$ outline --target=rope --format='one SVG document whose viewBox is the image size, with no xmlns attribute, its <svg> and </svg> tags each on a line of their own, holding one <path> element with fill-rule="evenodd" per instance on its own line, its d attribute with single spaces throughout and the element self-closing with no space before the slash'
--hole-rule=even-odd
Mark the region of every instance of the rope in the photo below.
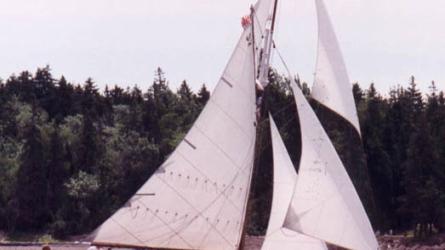
<svg viewBox="0 0 445 250">
<path fill-rule="evenodd" d="M 282 55 L 278 49 L 276 45 L 275 41 L 273 41 L 273 47 L 277 53 L 280 59 L 280 60 L 285 68 L 285 69 L 287 72 L 290 80 L 292 78 L 291 73 L 287 64 Z"/>
</svg>

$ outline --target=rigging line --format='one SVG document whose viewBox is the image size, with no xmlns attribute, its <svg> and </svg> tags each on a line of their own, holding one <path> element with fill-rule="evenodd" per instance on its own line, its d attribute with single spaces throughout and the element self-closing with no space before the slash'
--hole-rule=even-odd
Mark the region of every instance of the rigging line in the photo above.
<svg viewBox="0 0 445 250">
<path fill-rule="evenodd" d="M 295 103 L 292 103 L 285 105 L 281 108 L 272 114 L 276 115 L 280 114 L 287 110 L 289 108 L 293 106 L 294 104 Z M 258 123 L 258 125 L 262 125 L 270 121 L 268 119 L 264 119 L 264 120 Z M 291 121 L 293 120 L 291 119 L 285 124 L 287 124 Z"/>
<path fill-rule="evenodd" d="M 208 100 L 213 103 L 217 108 L 221 110 L 223 114 L 233 122 L 242 132 L 248 139 L 249 137 L 248 133 L 247 133 L 242 125 L 225 110 L 221 107 L 222 106 L 213 100 L 211 99 Z"/>
<path fill-rule="evenodd" d="M 257 65 L 256 64 L 256 47 L 255 30 L 255 23 L 256 22 L 252 21 L 251 28 L 252 44 L 252 51 L 253 67 L 254 71 L 253 72 L 253 82 L 255 85 L 255 80 L 257 79 L 256 72 Z M 253 19 L 254 13 L 255 12 L 253 7 L 251 7 L 251 11 L 250 18 Z"/>
<path fill-rule="evenodd" d="M 184 229 L 188 227 L 187 223 L 185 222 L 184 222 L 177 227 L 177 232 L 179 233 L 183 231 Z M 175 238 L 175 235 L 173 234 L 169 236 L 170 237 L 165 238 L 165 240 L 159 244 L 161 244 L 168 245 L 171 241 L 174 236 Z M 168 234 L 163 234 L 166 235 Z"/>
<path fill-rule="evenodd" d="M 210 180 L 207 175 L 206 175 L 197 167 L 179 151 L 178 150 L 178 154 L 182 156 L 181 157 L 189 163 L 192 167 L 206 178 L 206 180 Z M 231 201 L 232 205 L 236 208 L 238 208 L 230 199 L 224 192 L 227 190 L 230 185 L 228 185 L 225 190 L 219 191 L 217 186 L 216 189 L 217 187 L 217 192 L 219 193 L 221 192 L 225 197 Z M 232 183 L 228 183 L 231 184 L 233 184 L 233 180 Z M 235 176 L 238 177 L 238 175 Z"/>
<path fill-rule="evenodd" d="M 140 239 L 124 226 L 121 224 L 116 220 L 112 217 L 111 216 L 111 220 L 112 220 L 120 227 L 132 237 L 137 241 L 143 245 L 145 245 L 145 243 Z"/>
<path fill-rule="evenodd" d="M 259 24 L 257 24 L 259 28 L 260 29 L 258 29 L 263 39 L 264 34 L 263 31 L 264 27 L 261 27 L 261 22 L 259 20 L 258 15 L 257 17 L 256 12 L 255 9 L 252 13 L 254 18 L 254 22 L 255 21 Z"/>
<path fill-rule="evenodd" d="M 290 79 L 292 78 L 290 70 L 287 64 L 282 55 L 278 49 L 278 47 L 276 45 L 275 41 L 273 41 L 273 46 L 278 55 L 280 59 L 280 60 L 285 68 L 287 72 Z"/>
<path fill-rule="evenodd" d="M 199 217 L 200 217 L 204 218 L 202 212 L 208 209 L 214 204 L 215 204 L 217 200 L 221 197 L 221 194 L 217 195 L 217 196 L 206 208 L 201 211 L 193 206 L 194 205 L 190 203 L 186 197 L 185 197 L 177 190 L 171 185 L 167 183 L 164 179 L 158 176 L 156 177 L 159 179 L 168 187 L 173 191 L 193 209 L 197 214 L 190 222 L 185 228 L 186 228 L 190 225 Z M 213 227 L 218 234 L 230 245 L 230 241 L 224 237 L 225 236 L 211 224 L 208 224 Z M 174 230 L 170 228 L 170 230 Z"/>
<path fill-rule="evenodd" d="M 173 232 L 168 231 L 168 232 L 163 233 L 154 237 L 148 238 L 144 240 L 144 243 L 147 244 L 147 242 L 148 242 L 159 239 L 166 236 L 171 234 Z M 155 226 L 157 227 L 153 227 L 150 229 L 144 230 L 136 232 L 137 233 L 144 233 L 155 230 L 161 228 L 161 226 Z M 185 222 L 182 222 L 178 227 L 178 228 L 182 226 Z M 174 237 L 175 235 L 174 233 L 171 237 L 170 235 L 169 238 Z M 183 216 L 181 216 L 184 218 L 187 218 Z M 144 203 L 143 206 L 145 206 Z M 182 220 L 181 218 L 180 220 Z M 178 219 L 177 221 L 179 221 Z M 172 223 L 174 223 L 173 221 Z"/>
<path fill-rule="evenodd" d="M 187 224 L 186 220 L 177 227 L 177 231 L 178 233 L 182 231 L 188 227 L 193 221 Z M 147 240 L 146 242 L 150 241 L 154 239 L 160 238 L 169 234 L 171 234 L 169 232 L 153 237 Z M 164 242 L 167 242 L 171 240 L 175 235 L 169 236 L 171 237 L 166 238 Z M 145 232 L 149 230 L 143 230 L 145 231 L 141 231 L 141 232 Z M 182 217 L 187 218 L 187 214 L 185 217 L 183 215 Z M 146 207 L 146 205 L 142 203 L 142 205 Z M 161 227 L 159 226 L 153 229 L 159 228 Z M 175 220 L 178 221 L 180 220 Z"/>
<path fill-rule="evenodd" d="M 205 208 L 202 210 L 204 211 L 211 207 L 214 203 L 215 204 L 221 195 L 223 195 L 227 198 L 225 195 L 225 193 L 220 193 L 214 201 L 213 201 Z M 241 168 L 233 178 L 231 182 L 228 183 L 233 184 L 236 179 L 243 171 L 244 173 L 244 169 Z M 211 225 L 218 234 L 224 239 L 226 239 L 225 238 L 220 231 L 211 224 L 208 225 Z M 195 209 L 198 213 L 198 215 L 202 217 L 202 212 L 199 211 L 200 210 Z M 249 151 L 252 149 L 252 145 L 249 147 Z M 226 188 L 226 189 L 229 188 L 230 185 L 229 184 Z M 247 159 L 247 155 L 246 158 L 244 161 L 248 160 Z M 244 209 L 242 212 L 244 213 Z M 193 221 L 190 222 L 190 223 L 191 224 Z M 227 200 L 231 201 L 230 199 Z M 247 166 L 244 167 L 247 168 Z M 244 217 L 243 214 L 242 217 Z M 197 219 L 196 217 L 195 219 Z M 247 195 L 247 192 L 246 193 Z"/>
<path fill-rule="evenodd" d="M 195 124 L 195 128 L 212 144 L 228 159 L 231 163 L 239 169 L 243 167 L 243 166 L 238 165 L 234 159 L 221 147 L 206 134 L 198 125 L 199 124 Z M 253 143 L 251 142 L 251 144 L 255 144 Z"/>
<path fill-rule="evenodd" d="M 255 155 L 255 160 L 257 160 L 262 153 L 266 150 L 266 148 L 272 144 L 272 141 L 271 140 L 267 142 L 261 151 L 258 155 Z M 282 126 L 282 127 L 286 127 L 294 120 L 290 119 L 286 121 Z M 268 119 L 266 119 L 262 122 L 269 122 Z M 285 105 L 288 107 L 291 105 Z M 284 108 L 283 110 L 285 110 Z M 294 167 L 295 169 L 295 166 Z"/>
<path fill-rule="evenodd" d="M 149 208 L 146 204 L 141 201 L 137 201 L 147 209 L 156 217 L 167 227 L 176 235 L 187 245 L 191 248 L 193 249 L 193 246 L 188 242 L 179 234 L 180 232 L 181 231 L 177 231 L 173 228 L 165 221 L 159 216 L 150 209 Z M 145 242 L 144 244 L 146 244 Z"/>
<path fill-rule="evenodd" d="M 188 223 L 185 221 L 179 225 L 177 229 L 176 230 L 164 223 L 166 226 L 170 228 L 170 229 L 174 234 L 164 240 L 164 242 L 168 242 L 176 235 L 178 235 L 181 239 L 185 241 L 179 234 L 191 224 L 197 218 L 192 218 L 192 220 Z M 169 232 L 163 234 L 152 238 L 147 240 L 147 242 L 164 236 L 169 234 Z M 162 223 L 164 221 L 158 216 L 157 216 L 154 214 Z M 144 207 L 148 208 L 143 202 L 138 202 L 141 203 Z M 188 245 L 193 248 L 191 245 L 186 242 L 184 242 Z M 173 220 L 172 224 L 174 222 Z M 160 227 L 161 226 L 157 227 L 160 228 Z"/>
<path fill-rule="evenodd" d="M 210 233 L 212 229 L 212 227 L 209 227 L 208 231 L 206 233 L 202 239 L 200 244 L 199 245 L 200 249 L 202 245 L 207 238 Z M 217 214 L 216 217 L 218 218 L 220 215 L 222 211 L 225 206 L 225 204 L 227 201 L 228 200 L 230 201 L 230 199 L 225 199 L 224 201 L 223 199 L 223 203 L 219 209 Z"/>
<path fill-rule="evenodd" d="M 155 230 L 160 228 L 160 226 L 154 226 L 152 227 L 146 228 L 142 230 L 134 231 L 132 232 L 136 234 L 137 234 L 149 231 Z M 178 222 L 186 218 L 188 218 L 184 215 L 176 219 L 172 219 L 168 224 L 172 224 L 176 222 Z M 142 202 L 138 200 L 139 201 L 135 201 L 140 204 L 146 208 L 146 209 L 144 210 L 149 211 L 153 210 L 148 207 Z M 158 236 L 157 236 L 152 239 L 158 238 Z M 153 217 L 155 217 L 154 215 Z"/>
</svg>

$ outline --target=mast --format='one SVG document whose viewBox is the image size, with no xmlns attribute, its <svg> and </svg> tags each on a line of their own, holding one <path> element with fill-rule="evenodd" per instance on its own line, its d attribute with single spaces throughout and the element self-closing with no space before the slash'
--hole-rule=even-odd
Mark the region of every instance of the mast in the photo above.
<svg viewBox="0 0 445 250">
<path fill-rule="evenodd" d="M 274 8 L 272 22 L 271 31 L 272 35 L 274 31 L 276 16 L 278 3 L 278 0 L 275 0 L 275 3 Z"/>
<path fill-rule="evenodd" d="M 265 20 L 264 27 L 261 27 L 263 23 L 258 23 L 258 27 L 256 27 L 255 22 L 258 8 L 251 7 L 250 17 L 252 21 L 252 35 L 254 55 L 254 62 L 258 61 L 258 65 L 255 65 L 254 81 L 257 83 L 256 103 L 257 107 L 257 117 L 256 135 L 257 137 L 254 154 L 254 163 L 252 173 L 252 177 L 258 169 L 259 162 L 258 154 L 262 152 L 260 142 L 262 141 L 262 137 L 264 133 L 264 129 L 261 125 L 267 118 L 267 116 L 263 117 L 264 112 L 262 112 L 265 108 L 262 102 L 264 91 L 263 87 L 268 85 L 268 76 L 271 52 L 273 41 L 273 33 L 276 17 L 278 0 L 274 0 L 273 5 L 273 10 L 272 15 L 267 17 L 267 20 Z M 250 210 L 252 197 L 250 197 L 248 201 L 245 218 L 241 241 L 238 249 L 244 249 L 245 247 L 246 232 L 248 227 L 250 215 Z M 257 49 L 256 44 L 258 38 L 254 34 L 261 34 L 261 38 L 264 38 L 264 41 L 261 41 L 261 47 Z M 251 180 L 249 189 L 251 195 L 253 189 L 252 180 Z M 260 32 L 262 28 L 264 28 L 264 33 Z"/>
<path fill-rule="evenodd" d="M 260 57 L 259 74 L 259 80 L 260 84 L 264 87 L 268 85 L 268 77 L 270 62 L 271 53 L 273 46 L 273 35 L 275 27 L 276 19 L 277 12 L 278 0 L 275 0 L 274 5 L 272 16 L 270 18 L 270 22 L 267 27 L 266 25 L 265 34 L 265 41 L 264 48 L 261 49 Z"/>
</svg>

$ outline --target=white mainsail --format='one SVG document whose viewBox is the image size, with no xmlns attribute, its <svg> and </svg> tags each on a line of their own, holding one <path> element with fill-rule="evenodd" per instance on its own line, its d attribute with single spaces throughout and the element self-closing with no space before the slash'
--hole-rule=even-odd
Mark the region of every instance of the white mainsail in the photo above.
<svg viewBox="0 0 445 250">
<path fill-rule="evenodd" d="M 339 114 L 352 124 L 360 135 L 360 127 L 354 99 L 352 93 L 352 88 L 341 51 L 326 8 L 322 0 L 315 0 L 317 9 L 318 21 L 318 50 L 317 61 L 314 84 L 312 88 L 312 97 L 319 102 Z"/>
<path fill-rule="evenodd" d="M 297 179 L 297 174 L 276 126 L 271 115 L 269 113 L 269 118 L 270 122 L 273 153 L 273 166 L 274 170 L 273 179 L 273 194 L 272 207 L 267 232 L 262 246 L 262 250 L 277 250 L 275 249 L 288 250 L 300 249 L 309 250 L 327 250 L 326 245 L 321 241 L 301 234 L 283 227 L 286 215 L 292 199 L 292 197 Z"/>
<path fill-rule="evenodd" d="M 247 202 L 249 195 L 254 155 L 256 123 L 254 50 L 252 44 L 252 26 L 244 31 L 228 64 L 207 105 L 191 129 L 173 153 L 157 171 L 128 202 L 101 226 L 95 233 L 93 244 L 100 245 L 128 246 L 169 249 L 238 249 L 243 229 Z"/>
<path fill-rule="evenodd" d="M 299 177 L 295 189 L 290 207 L 285 220 L 285 227 L 332 244 L 351 249 L 362 250 L 377 249 L 378 245 L 369 220 L 352 183 L 340 159 L 327 135 L 309 104 L 296 84 L 292 82 L 292 87 L 297 105 L 302 137 L 302 152 L 299 171 Z"/>
</svg>

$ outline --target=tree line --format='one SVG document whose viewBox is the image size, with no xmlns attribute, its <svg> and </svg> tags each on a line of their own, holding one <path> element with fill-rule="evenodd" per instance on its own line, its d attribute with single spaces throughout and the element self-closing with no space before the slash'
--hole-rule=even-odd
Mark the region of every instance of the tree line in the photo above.
<svg viewBox="0 0 445 250">
<path fill-rule="evenodd" d="M 153 82 L 145 91 L 137 87 L 124 89 L 117 86 L 100 91 L 92 79 L 88 79 L 82 84 L 69 83 L 64 77 L 55 80 L 48 66 L 33 73 L 26 71 L 0 82 L 0 231 L 13 232 L 48 232 L 59 238 L 91 232 L 117 209 L 147 180 L 181 140 L 208 101 L 210 94 L 205 85 L 195 94 L 184 80 L 177 90 L 172 90 L 160 67 L 156 70 Z M 432 82 L 429 94 L 422 95 L 413 76 L 407 87 L 397 86 L 386 95 L 379 94 L 372 83 L 366 90 L 354 83 L 353 93 L 358 109 L 361 127 L 361 137 L 343 119 L 310 98 L 310 91 L 305 83 L 300 84 L 334 143 L 356 187 L 376 230 L 383 232 L 414 230 L 417 237 L 424 237 L 445 229 L 445 96 Z M 298 116 L 293 99 L 285 78 L 271 70 L 271 84 L 266 89 L 263 112 L 271 111 L 281 132 L 293 160 L 297 165 L 300 153 Z M 267 224 L 272 186 L 270 135 L 267 134 L 268 122 L 259 124 L 258 141 L 263 145 L 257 151 L 249 227 L 249 233 L 263 234 Z"/>
<path fill-rule="evenodd" d="M 23 232 L 48 231 L 58 237 L 89 232 L 96 227 L 127 200 L 156 169 L 181 139 L 197 116 L 210 95 L 204 84 L 196 95 L 184 80 L 176 92 L 170 89 L 161 69 L 156 70 L 156 77 L 152 85 L 145 92 L 137 87 L 124 89 L 116 86 L 101 93 L 91 78 L 81 85 L 69 83 L 64 77 L 57 80 L 52 77 L 49 67 L 39 69 L 33 74 L 25 71 L 16 76 L 12 76 L 0 85 L 0 229 L 9 232 Z"/>
</svg>

